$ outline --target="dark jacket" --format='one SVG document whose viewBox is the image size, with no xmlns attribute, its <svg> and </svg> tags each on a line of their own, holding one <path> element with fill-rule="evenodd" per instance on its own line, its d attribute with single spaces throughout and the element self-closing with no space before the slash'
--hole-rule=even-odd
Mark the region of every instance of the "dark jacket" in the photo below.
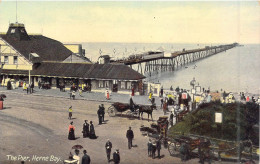
<svg viewBox="0 0 260 164">
<path fill-rule="evenodd" d="M 101 108 L 99 108 L 97 112 L 98 116 L 101 117 L 102 117 L 102 114 L 103 112 Z"/>
<path fill-rule="evenodd" d="M 147 143 L 148 149 L 150 152 L 152 149 L 152 143 L 150 142 Z"/>
<path fill-rule="evenodd" d="M 114 152 L 113 155 L 113 160 L 115 163 L 119 163 L 120 161 L 120 157 L 119 153 Z"/>
<path fill-rule="evenodd" d="M 86 154 L 84 154 L 83 158 L 82 156 L 82 160 L 81 164 L 90 164 L 91 161 L 89 156 Z"/>
<path fill-rule="evenodd" d="M 133 100 L 134 99 L 130 98 L 130 106 L 132 107 L 134 104 Z"/>
<path fill-rule="evenodd" d="M 128 129 L 130 130 L 127 130 L 126 137 L 129 139 L 133 139 L 134 138 L 134 134 L 132 130 Z"/>
<path fill-rule="evenodd" d="M 161 149 L 161 141 L 159 139 L 156 144 L 156 148 L 159 149 Z"/>
<path fill-rule="evenodd" d="M 89 124 L 88 123 L 84 123 L 83 126 L 83 131 L 89 132 Z"/>
<path fill-rule="evenodd" d="M 105 108 L 104 107 L 100 107 L 101 111 L 101 115 L 104 116 L 105 114 Z"/>
<path fill-rule="evenodd" d="M 112 146 L 112 144 L 109 140 L 108 142 L 106 142 L 105 146 L 106 150 L 111 150 Z"/>
<path fill-rule="evenodd" d="M 174 120 L 173 119 L 174 116 L 172 112 L 170 115 L 170 120 Z"/>
</svg>

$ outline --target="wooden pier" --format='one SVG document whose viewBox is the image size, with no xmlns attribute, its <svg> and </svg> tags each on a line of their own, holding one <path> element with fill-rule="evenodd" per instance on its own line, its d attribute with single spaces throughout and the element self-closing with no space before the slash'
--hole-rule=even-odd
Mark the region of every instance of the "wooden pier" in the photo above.
<svg viewBox="0 0 260 164">
<path fill-rule="evenodd" d="M 211 56 L 238 46 L 238 43 L 232 43 L 234 44 L 223 45 L 211 47 L 207 46 L 203 48 L 188 50 L 183 49 L 183 51 L 179 51 L 167 54 L 163 52 L 152 52 L 152 51 L 141 54 L 131 55 L 127 58 L 120 59 L 113 61 L 110 62 L 113 63 L 122 63 L 126 65 L 129 65 L 132 69 L 134 64 L 138 66 L 134 68 L 136 69 L 135 70 L 142 74 L 150 74 L 153 72 L 158 72 L 156 73 L 167 71 L 173 71 L 177 68 L 185 65 L 202 59 Z"/>
</svg>

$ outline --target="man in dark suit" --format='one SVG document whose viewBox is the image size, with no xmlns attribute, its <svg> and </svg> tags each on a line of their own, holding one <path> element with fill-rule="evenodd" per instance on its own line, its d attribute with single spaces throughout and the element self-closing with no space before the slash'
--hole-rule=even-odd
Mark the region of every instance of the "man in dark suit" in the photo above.
<svg viewBox="0 0 260 164">
<path fill-rule="evenodd" d="M 131 131 L 131 127 L 130 126 L 128 131 L 127 129 L 126 137 L 128 138 L 128 148 L 131 149 L 132 145 L 132 141 L 134 137 L 134 134 L 132 130 Z"/>
<path fill-rule="evenodd" d="M 105 112 L 104 104 L 101 104 L 101 107 L 100 107 L 102 111 L 101 113 L 102 117 L 102 122 L 104 122 L 104 118 Z"/>
<path fill-rule="evenodd" d="M 102 112 L 103 114 L 101 106 L 99 104 L 99 108 L 97 112 L 99 121 L 99 125 L 103 124 L 102 123 Z"/>
<path fill-rule="evenodd" d="M 130 99 L 130 109 L 133 113 L 134 111 L 134 103 L 132 97 Z"/>
<path fill-rule="evenodd" d="M 105 145 L 105 146 L 107 157 L 108 163 L 110 160 L 111 151 L 112 147 L 112 144 L 109 139 L 108 139 Z"/>
<path fill-rule="evenodd" d="M 119 149 L 117 149 L 113 154 L 113 158 L 114 164 L 119 164 L 120 162 L 120 158 Z"/>
<path fill-rule="evenodd" d="M 81 164 L 90 164 L 91 161 L 89 155 L 88 157 L 87 152 L 85 149 L 83 152 L 84 154 L 82 158 L 82 160 Z"/>
<path fill-rule="evenodd" d="M 161 146 L 161 142 L 159 138 L 156 144 L 156 145 L 158 156 L 159 160 L 161 158 L 160 154 Z"/>
</svg>

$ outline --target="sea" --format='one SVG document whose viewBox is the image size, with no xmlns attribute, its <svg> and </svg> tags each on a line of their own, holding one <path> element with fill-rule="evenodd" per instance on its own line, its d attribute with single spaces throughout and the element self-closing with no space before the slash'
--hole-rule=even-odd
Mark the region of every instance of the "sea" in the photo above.
<svg viewBox="0 0 260 164">
<path fill-rule="evenodd" d="M 257 94 L 259 95 L 260 91 L 260 44 L 245 44 L 217 54 L 209 57 L 189 64 L 170 72 L 154 73 L 151 75 L 145 75 L 146 77 L 145 81 L 148 82 L 161 83 L 164 89 L 168 89 L 172 86 L 174 88 L 179 87 L 185 89 L 191 89 L 190 82 L 195 77 L 196 84 L 206 89 L 210 89 L 212 91 L 241 92 Z M 189 44 L 181 43 L 183 44 L 169 43 L 92 43 L 81 43 L 86 55 L 92 62 L 96 63 L 100 55 L 110 55 L 112 59 L 127 57 L 131 55 L 149 51 L 159 51 L 172 52 L 199 48 L 203 48 L 206 46 L 217 46 L 223 44 Z"/>
</svg>

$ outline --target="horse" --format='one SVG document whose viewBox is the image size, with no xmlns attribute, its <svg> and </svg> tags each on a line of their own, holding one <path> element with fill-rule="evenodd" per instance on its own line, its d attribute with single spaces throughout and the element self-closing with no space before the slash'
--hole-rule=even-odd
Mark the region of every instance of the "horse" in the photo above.
<svg viewBox="0 0 260 164">
<path fill-rule="evenodd" d="M 143 120 L 143 114 L 144 112 L 148 114 L 148 122 L 149 120 L 149 116 L 150 114 L 153 122 L 152 113 L 155 108 L 156 110 L 156 106 L 155 105 L 147 106 L 142 105 L 140 106 L 139 107 L 139 112 L 138 110 L 139 118 L 140 120 L 140 116 L 141 114 Z"/>
</svg>

